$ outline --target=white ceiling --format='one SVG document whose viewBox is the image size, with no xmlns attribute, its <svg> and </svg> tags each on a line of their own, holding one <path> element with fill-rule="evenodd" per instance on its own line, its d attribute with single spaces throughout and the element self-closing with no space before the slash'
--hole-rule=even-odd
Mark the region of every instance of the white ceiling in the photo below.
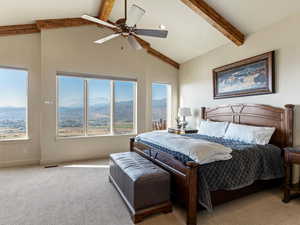
<svg viewBox="0 0 300 225">
<path fill-rule="evenodd" d="M 144 38 L 151 43 L 152 47 L 156 49 L 180 63 L 205 53 L 224 44 L 230 43 L 230 41 L 217 31 L 204 20 L 178 0 L 128 0 L 129 6 L 135 3 L 146 10 L 146 14 L 137 26 L 140 28 L 158 28 L 159 24 L 164 24 L 169 31 L 168 39 Z M 300 12 L 300 0 L 228 0 L 224 1 L 216 0 L 206 0 L 207 2 L 234 25 L 246 34 L 253 33 L 281 20 L 293 14 Z M 83 14 L 97 15 L 99 10 L 101 0 L 28 0 L 24 1 L 16 0 L 1 0 L 0 17 L 0 25 L 8 25 L 32 23 L 36 19 L 64 18 L 79 17 Z M 114 21 L 123 16 L 124 4 L 124 0 L 117 0 L 111 16 L 110 20 Z"/>
</svg>

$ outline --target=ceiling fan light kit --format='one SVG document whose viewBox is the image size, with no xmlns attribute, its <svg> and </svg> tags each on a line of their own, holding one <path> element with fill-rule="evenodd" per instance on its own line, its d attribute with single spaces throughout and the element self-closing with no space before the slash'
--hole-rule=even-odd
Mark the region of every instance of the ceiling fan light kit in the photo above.
<svg viewBox="0 0 300 225">
<path fill-rule="evenodd" d="M 137 24 L 142 18 L 146 12 L 146 11 L 137 5 L 133 4 L 127 17 L 127 0 L 125 0 L 125 18 L 120 18 L 122 19 L 117 20 L 115 24 L 112 24 L 94 17 L 87 15 L 83 15 L 82 18 L 86 20 L 90 21 L 115 30 L 115 34 L 112 34 L 104 38 L 98 40 L 93 43 L 101 44 L 107 41 L 111 40 L 120 36 L 127 38 L 128 42 L 134 49 L 139 50 L 143 48 L 137 40 L 136 41 L 135 35 L 147 36 L 151 37 L 162 38 L 167 38 L 168 34 L 168 31 L 164 29 L 157 30 L 151 29 L 136 29 Z"/>
</svg>

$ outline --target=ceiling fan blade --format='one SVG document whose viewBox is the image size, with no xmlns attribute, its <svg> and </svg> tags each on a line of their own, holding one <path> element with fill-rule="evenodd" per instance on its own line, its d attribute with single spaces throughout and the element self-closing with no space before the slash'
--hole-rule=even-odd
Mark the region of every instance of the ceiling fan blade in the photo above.
<svg viewBox="0 0 300 225">
<path fill-rule="evenodd" d="M 141 50 L 142 48 L 142 47 L 139 42 L 135 39 L 136 38 L 131 35 L 128 36 L 128 41 L 133 48 L 137 50 Z"/>
<path fill-rule="evenodd" d="M 117 34 L 113 34 L 106 37 L 98 40 L 93 43 L 100 44 L 101 44 L 105 42 L 120 36 L 122 34 L 119 33 Z"/>
<path fill-rule="evenodd" d="M 126 25 L 130 27 L 134 27 L 141 19 L 146 12 L 145 10 L 134 4 L 133 4 L 129 12 L 128 17 L 126 23 Z"/>
<path fill-rule="evenodd" d="M 168 31 L 166 30 L 160 30 L 144 29 L 135 29 L 134 31 L 137 35 L 148 36 L 162 38 L 167 38 L 168 34 Z"/>
<path fill-rule="evenodd" d="M 88 15 L 83 15 L 81 18 L 86 20 L 100 24 L 107 27 L 113 28 L 117 28 L 118 27 L 114 25 L 109 23 L 96 18 Z"/>
</svg>

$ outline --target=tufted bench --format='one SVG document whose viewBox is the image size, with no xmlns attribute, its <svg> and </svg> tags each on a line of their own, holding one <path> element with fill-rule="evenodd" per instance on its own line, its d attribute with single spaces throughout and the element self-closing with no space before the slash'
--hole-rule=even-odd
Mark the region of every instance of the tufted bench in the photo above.
<svg viewBox="0 0 300 225">
<path fill-rule="evenodd" d="M 126 204 L 131 214 L 132 219 L 134 223 L 140 222 L 147 216 L 156 213 L 162 212 L 167 213 L 172 211 L 172 206 L 170 202 L 170 176 L 168 172 L 153 164 L 153 163 L 134 152 L 128 152 L 124 153 L 110 154 L 110 173 L 109 177 L 110 181 L 118 191 Z"/>
</svg>

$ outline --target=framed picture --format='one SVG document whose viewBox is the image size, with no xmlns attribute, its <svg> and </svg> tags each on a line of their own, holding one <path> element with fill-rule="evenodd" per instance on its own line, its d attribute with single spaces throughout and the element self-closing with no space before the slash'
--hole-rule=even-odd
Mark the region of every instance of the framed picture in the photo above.
<svg viewBox="0 0 300 225">
<path fill-rule="evenodd" d="M 275 81 L 274 58 L 274 51 L 267 53 L 250 58 L 231 64 L 214 69 L 213 72 L 214 99 L 228 98 L 246 96 L 256 95 L 269 94 L 275 93 Z"/>
</svg>

